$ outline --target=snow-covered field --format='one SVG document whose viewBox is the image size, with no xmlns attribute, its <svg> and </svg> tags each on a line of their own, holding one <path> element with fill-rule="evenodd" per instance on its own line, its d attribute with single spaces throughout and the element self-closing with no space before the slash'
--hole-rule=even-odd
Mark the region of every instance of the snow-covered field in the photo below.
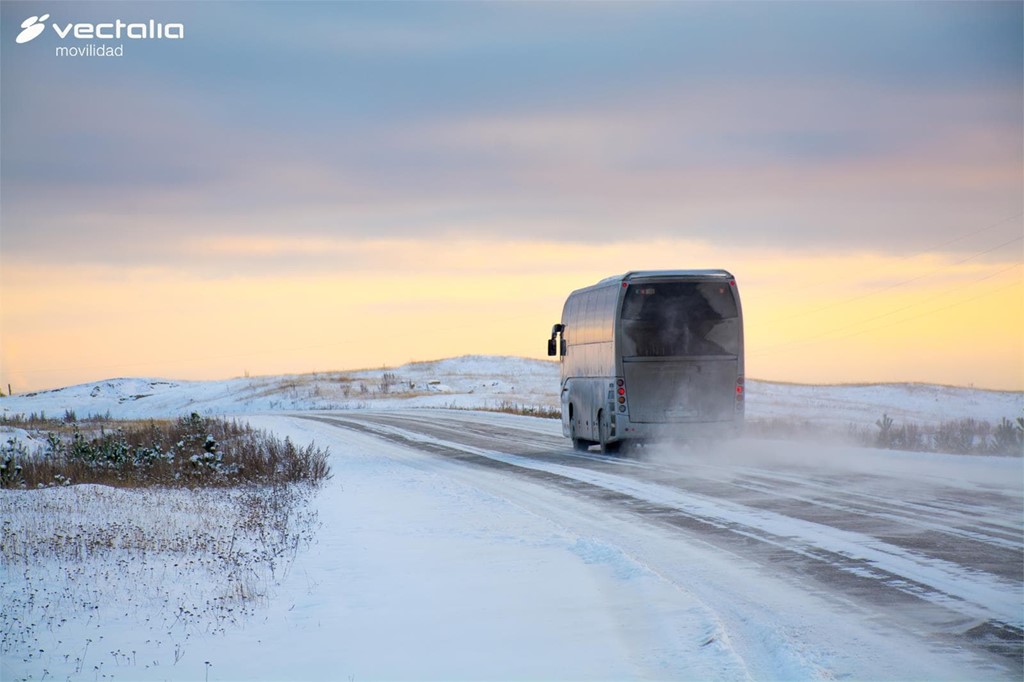
<svg viewBox="0 0 1024 682">
<path fill-rule="evenodd" d="M 386 369 L 208 382 L 120 379 L 0 400 L 3 414 L 174 416 L 187 412 L 239 415 L 292 441 L 330 447 L 333 478 L 309 500 L 295 532 L 303 539 L 239 574 L 237 552 L 267 548 L 266 538 L 250 537 L 217 495 L 82 487 L 0 492 L 3 533 L 52 540 L 0 565 L 1 679 L 262 680 L 341 679 L 1019 679 L 1024 580 L 1024 466 L 1021 458 L 908 453 L 832 445 L 741 440 L 714 452 L 692 447 L 656 448 L 632 459 L 573 454 L 554 419 L 455 411 L 446 408 L 555 407 L 557 364 L 511 358 L 471 357 Z M 992 422 L 1021 415 L 1024 394 L 916 385 L 816 387 L 750 382 L 747 417 L 872 426 L 882 413 L 923 424 L 967 417 Z M 37 511 L 54 503 L 62 518 L 43 519 Z"/>
</svg>

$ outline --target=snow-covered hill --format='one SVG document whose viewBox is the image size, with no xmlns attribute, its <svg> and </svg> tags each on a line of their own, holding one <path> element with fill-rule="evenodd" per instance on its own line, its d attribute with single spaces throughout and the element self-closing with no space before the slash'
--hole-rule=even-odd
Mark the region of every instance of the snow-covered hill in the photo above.
<svg viewBox="0 0 1024 682">
<path fill-rule="evenodd" d="M 45 413 L 52 418 L 73 410 L 78 418 L 108 414 L 115 418 L 175 417 L 192 411 L 209 416 L 331 409 L 435 407 L 490 408 L 512 406 L 558 409 L 558 365 L 552 362 L 500 356 L 465 356 L 437 361 L 412 363 L 400 367 L 230 379 L 221 381 L 188 381 L 138 378 L 119 378 L 0 399 L 0 413 L 7 416 Z M 992 422 L 1020 416 L 1024 410 L 1024 393 L 919 384 L 838 385 L 817 386 L 753 381 L 748 382 L 747 417 L 753 419 L 784 419 L 836 426 L 854 425 L 871 426 L 884 412 L 899 421 L 931 425 L 947 420 L 969 418 Z"/>
</svg>

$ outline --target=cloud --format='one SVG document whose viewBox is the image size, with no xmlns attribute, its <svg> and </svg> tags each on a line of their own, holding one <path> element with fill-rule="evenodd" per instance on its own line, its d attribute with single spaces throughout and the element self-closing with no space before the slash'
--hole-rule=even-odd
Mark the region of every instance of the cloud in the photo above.
<svg viewBox="0 0 1024 682">
<path fill-rule="evenodd" d="M 142 258 L 131 242 L 152 243 L 157 258 L 169 242 L 212 232 L 226 236 L 289 234 L 308 237 L 449 234 L 566 241 L 617 237 L 641 224 L 643 238 L 678 237 L 788 243 L 794 248 L 873 245 L 883 239 L 900 248 L 919 246 L 934 235 L 954 235 L 1013 214 L 1020 202 L 1020 128 L 1001 119 L 1011 97 L 998 93 L 894 93 L 878 89 L 774 88 L 761 84 L 634 101 L 598 109 L 539 110 L 519 115 L 457 117 L 395 129 L 371 126 L 330 137 L 316 131 L 268 132 L 242 126 L 225 128 L 201 110 L 176 108 L 171 97 L 138 101 L 126 93 L 109 93 L 105 104 L 115 115 L 88 129 L 74 127 L 11 145 L 5 177 L 11 199 L 5 206 L 9 248 L 59 256 L 54 240 L 73 248 L 68 257 L 102 257 L 102 252 Z"/>
<path fill-rule="evenodd" d="M 252 6 L 181 5 L 190 40 L 174 53 L 137 51 L 132 61 L 81 68 L 41 53 L 3 49 L 2 152 L 4 261 L 161 263 L 170 258 L 197 258 L 184 246 L 206 237 L 222 239 L 293 237 L 301 241 L 471 237 L 483 239 L 589 243 L 600 240 L 677 238 L 811 250 L 831 247 L 918 250 L 1021 213 L 1024 135 L 1020 118 L 1019 30 L 1006 31 L 1003 13 L 1020 13 L 1017 6 L 735 5 L 427 5 L 407 14 L 386 6 L 264 3 Z M 242 272 L 266 255 L 225 255 L 224 269 Z M 290 250 L 292 268 L 320 267 L 324 259 L 312 252 Z M 81 18 L 129 6 L 87 4 L 74 9 Z M 967 252 L 982 246 L 968 240 L 955 245 Z M 5 19 L 20 14 L 5 3 Z"/>
</svg>

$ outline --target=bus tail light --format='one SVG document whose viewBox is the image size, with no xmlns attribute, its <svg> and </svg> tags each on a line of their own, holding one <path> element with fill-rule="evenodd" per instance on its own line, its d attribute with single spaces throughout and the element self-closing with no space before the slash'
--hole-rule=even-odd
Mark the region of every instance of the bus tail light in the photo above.
<svg viewBox="0 0 1024 682">
<path fill-rule="evenodd" d="M 623 414 L 626 410 L 626 391 L 624 383 L 624 379 L 620 378 L 615 382 L 617 387 L 616 391 L 618 407 L 618 411 Z"/>
<path fill-rule="evenodd" d="M 741 403 L 744 399 L 745 395 L 745 386 L 744 377 L 740 376 L 736 380 L 735 391 L 736 399 L 737 403 Z"/>
</svg>

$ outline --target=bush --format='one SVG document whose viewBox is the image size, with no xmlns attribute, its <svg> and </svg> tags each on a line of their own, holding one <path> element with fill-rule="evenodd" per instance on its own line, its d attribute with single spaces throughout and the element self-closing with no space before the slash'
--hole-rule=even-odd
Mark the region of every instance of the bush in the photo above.
<svg viewBox="0 0 1024 682">
<path fill-rule="evenodd" d="M 1017 418 L 1014 423 L 1004 417 L 1001 421 L 995 428 L 993 434 L 993 451 L 999 454 L 1022 454 L 1022 449 L 1024 449 L 1024 417 Z"/>
<path fill-rule="evenodd" d="M 972 419 L 961 419 L 940 424 L 934 435 L 935 448 L 942 452 L 959 453 L 971 453 L 974 449 L 976 435 L 985 438 L 977 421 Z M 989 427 L 986 422 L 985 427 Z"/>
<path fill-rule="evenodd" d="M 747 419 L 744 429 L 747 436 L 784 439 L 812 438 L 852 442 L 866 447 L 959 454 L 992 454 L 1024 457 L 1024 416 L 1012 421 L 1004 417 L 994 428 L 989 422 L 970 418 L 948 421 L 935 425 L 924 425 L 912 422 L 898 423 L 886 413 L 872 427 L 865 424 L 848 424 L 845 430 L 818 422 L 782 418 L 760 419 Z"/>
<path fill-rule="evenodd" d="M 398 384 L 399 380 L 396 374 L 391 372 L 384 372 L 382 375 L 381 380 L 378 386 L 380 393 L 385 394 L 389 394 L 394 386 Z"/>
<path fill-rule="evenodd" d="M 968 418 L 943 422 L 933 429 L 927 430 L 914 423 L 896 425 L 893 419 L 885 414 L 875 423 L 878 428 L 874 443 L 878 447 L 906 450 L 922 450 L 955 454 L 983 454 L 1022 455 L 1022 443 L 1024 439 L 1024 419 L 1018 419 L 1016 424 L 1005 418 L 993 429 L 989 422 Z"/>
<path fill-rule="evenodd" d="M 19 462 L 24 461 L 28 453 L 22 444 L 12 438 L 7 441 L 0 453 L 0 487 L 5 488 L 21 486 L 24 482 L 22 475 L 22 466 Z"/>
<path fill-rule="evenodd" d="M 328 453 L 312 444 L 304 448 L 297 447 L 287 438 L 282 441 L 271 435 L 234 421 L 204 418 L 194 412 L 173 422 L 157 422 L 120 424 L 112 432 L 100 425 L 98 434 L 86 435 L 75 425 L 70 434 L 54 431 L 48 432 L 46 449 L 32 455 L 12 439 L 0 451 L 0 460 L 4 465 L 0 477 L 1 487 L 38 487 L 76 483 L 97 483 L 122 486 L 165 485 L 187 487 L 236 485 L 242 483 L 276 483 L 298 481 L 318 483 L 329 477 Z"/>
<path fill-rule="evenodd" d="M 879 430 L 876 443 L 879 448 L 892 448 L 895 438 L 893 431 L 894 425 L 894 420 L 883 412 L 882 418 L 875 423 Z"/>
</svg>

